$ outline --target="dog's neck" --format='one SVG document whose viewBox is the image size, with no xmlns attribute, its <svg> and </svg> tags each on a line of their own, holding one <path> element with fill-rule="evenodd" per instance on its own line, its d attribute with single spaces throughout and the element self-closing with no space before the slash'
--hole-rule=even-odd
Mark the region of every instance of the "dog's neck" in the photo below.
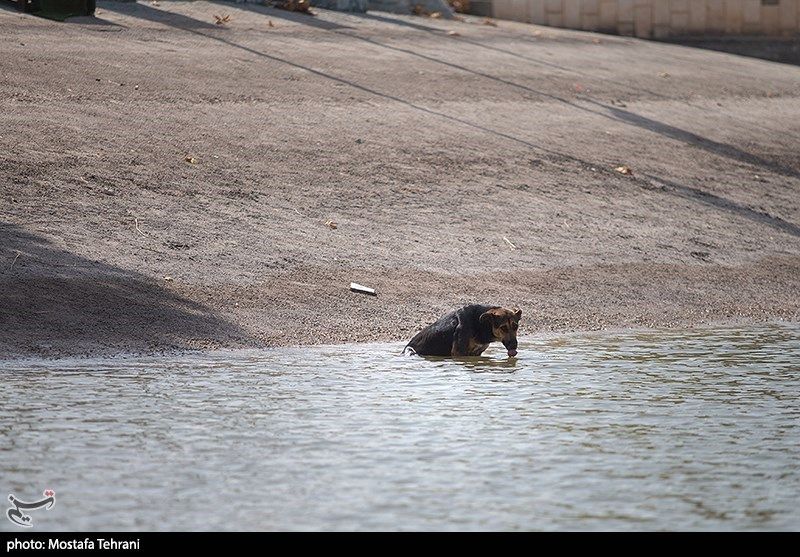
<svg viewBox="0 0 800 557">
<path fill-rule="evenodd" d="M 494 337 L 493 330 L 491 324 L 482 324 L 481 325 L 478 331 L 478 340 L 484 344 L 488 344 L 494 341 Z"/>
</svg>

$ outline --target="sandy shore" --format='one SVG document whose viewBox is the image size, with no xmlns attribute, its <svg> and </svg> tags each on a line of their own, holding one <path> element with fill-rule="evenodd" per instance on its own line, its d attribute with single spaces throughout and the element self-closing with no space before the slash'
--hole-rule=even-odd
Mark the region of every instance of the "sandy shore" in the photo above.
<svg viewBox="0 0 800 557">
<path fill-rule="evenodd" d="M 59 24 L 0 7 L 0 147 L 0 356 L 94 354 L 404 339 L 442 312 L 466 302 L 518 305 L 523 309 L 523 332 L 800 319 L 800 67 L 679 46 L 503 22 L 496 26 L 374 13 L 365 16 L 322 11 L 313 18 L 254 5 L 160 1 L 159 5 L 100 2 L 98 16 Z M 351 280 L 378 289 L 375 299 L 348 291 Z M 227 26 L 214 25 L 214 14 L 231 14 Z"/>
</svg>

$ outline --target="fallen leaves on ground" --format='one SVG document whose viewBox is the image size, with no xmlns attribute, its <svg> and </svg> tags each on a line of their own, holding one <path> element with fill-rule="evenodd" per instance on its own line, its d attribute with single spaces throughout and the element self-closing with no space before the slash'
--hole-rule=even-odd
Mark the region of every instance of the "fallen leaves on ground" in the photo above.
<svg viewBox="0 0 800 557">
<path fill-rule="evenodd" d="M 626 175 L 632 175 L 633 173 L 632 169 L 629 166 L 625 165 L 621 165 L 623 166 L 616 167 L 615 170 L 616 171 L 621 174 Z"/>
<path fill-rule="evenodd" d="M 338 225 L 335 221 L 331 220 L 327 220 L 325 223 L 325 225 L 334 230 L 337 229 Z"/>
<path fill-rule="evenodd" d="M 461 34 L 456 31 L 451 31 L 453 30 L 447 32 L 448 37 L 449 36 L 461 36 Z"/>
<path fill-rule="evenodd" d="M 192 164 L 197 164 L 197 159 L 189 155 L 188 155 L 184 158 L 185 162 Z"/>
<path fill-rule="evenodd" d="M 226 14 L 222 16 L 216 15 L 214 15 L 216 25 L 224 25 L 230 22 L 231 18 L 230 14 Z"/>
</svg>

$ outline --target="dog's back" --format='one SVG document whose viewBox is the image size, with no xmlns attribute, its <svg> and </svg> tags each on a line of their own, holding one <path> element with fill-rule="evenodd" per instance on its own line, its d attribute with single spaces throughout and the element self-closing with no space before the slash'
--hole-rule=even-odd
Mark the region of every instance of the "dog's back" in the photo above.
<svg viewBox="0 0 800 557">
<path fill-rule="evenodd" d="M 445 315 L 432 324 L 427 326 L 414 336 L 406 346 L 405 351 L 411 350 L 414 354 L 440 356 L 450 356 L 451 354 L 455 332 L 459 321 L 456 313 L 461 310 L 456 310 Z"/>
</svg>

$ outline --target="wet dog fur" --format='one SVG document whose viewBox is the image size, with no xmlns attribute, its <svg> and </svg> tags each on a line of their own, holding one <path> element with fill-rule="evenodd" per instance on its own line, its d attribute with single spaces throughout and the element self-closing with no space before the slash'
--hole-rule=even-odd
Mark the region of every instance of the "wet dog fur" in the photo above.
<svg viewBox="0 0 800 557">
<path fill-rule="evenodd" d="M 432 324 L 423 329 L 413 337 L 403 351 L 421 355 L 462 357 L 467 356 L 480 356 L 492 341 L 501 341 L 508 351 L 509 356 L 515 356 L 517 347 L 516 335 L 522 312 L 518 309 L 511 310 L 497 306 L 473 304 L 448 313 Z"/>
</svg>

